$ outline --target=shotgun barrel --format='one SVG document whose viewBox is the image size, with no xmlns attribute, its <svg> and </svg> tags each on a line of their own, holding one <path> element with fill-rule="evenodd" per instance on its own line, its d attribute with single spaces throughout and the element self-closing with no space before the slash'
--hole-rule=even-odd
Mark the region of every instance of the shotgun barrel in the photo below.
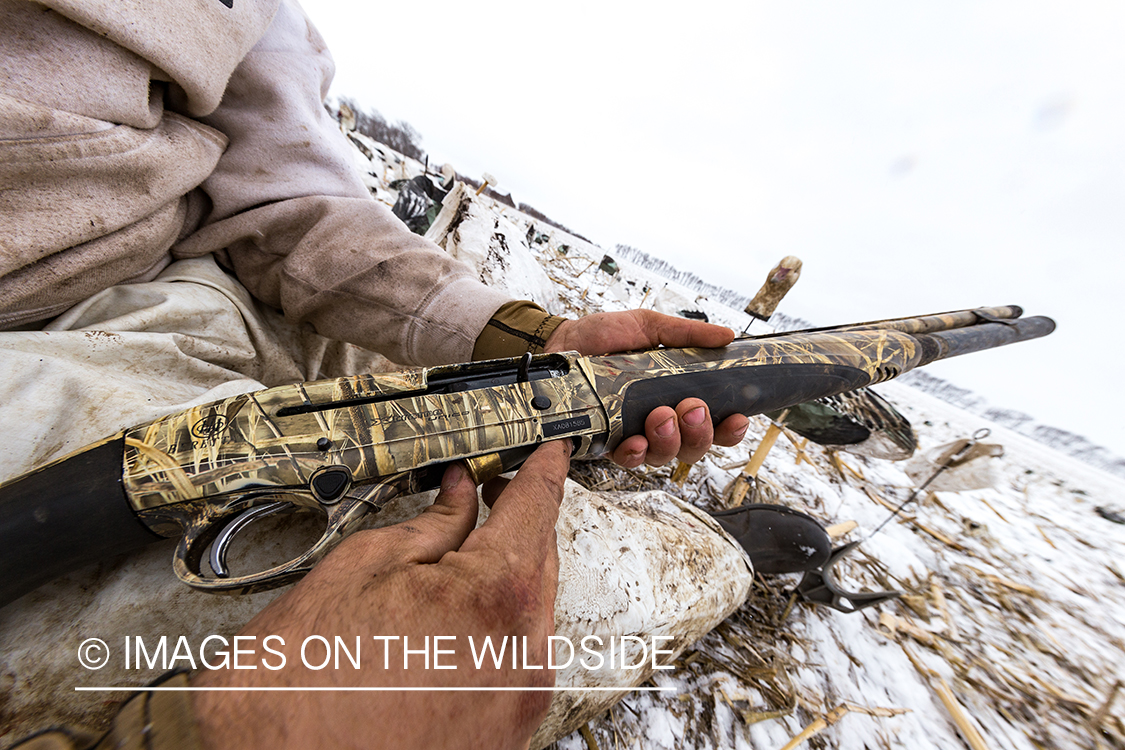
<svg viewBox="0 0 1125 750">
<path fill-rule="evenodd" d="M 935 332 L 978 325 L 983 323 L 1019 319 L 1024 312 L 1020 306 L 1009 305 L 1007 306 L 975 308 L 948 312 L 871 321 L 840 326 L 820 327 L 795 331 L 783 331 L 751 337 L 761 339 L 798 333 L 805 334 L 810 333 L 877 330 L 894 330 L 910 334 Z"/>
<path fill-rule="evenodd" d="M 912 334 L 922 344 L 923 356 L 916 366 L 923 366 L 935 361 L 1046 336 L 1055 330 L 1054 320 L 1044 316 L 1035 317 L 1010 321 L 991 322 L 955 329 Z"/>
</svg>

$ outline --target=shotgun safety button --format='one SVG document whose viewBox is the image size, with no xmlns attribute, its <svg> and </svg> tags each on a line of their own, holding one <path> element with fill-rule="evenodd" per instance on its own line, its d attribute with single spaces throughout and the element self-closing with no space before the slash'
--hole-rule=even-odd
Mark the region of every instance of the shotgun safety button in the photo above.
<svg viewBox="0 0 1125 750">
<path fill-rule="evenodd" d="M 550 407 L 552 403 L 549 397 L 541 395 L 533 397 L 531 401 L 531 406 L 537 410 L 544 410 Z"/>
<path fill-rule="evenodd" d="M 333 504 L 339 500 L 350 485 L 352 477 L 348 468 L 343 466 L 329 466 L 318 471 L 310 478 L 310 487 L 317 500 L 326 505 Z"/>
</svg>

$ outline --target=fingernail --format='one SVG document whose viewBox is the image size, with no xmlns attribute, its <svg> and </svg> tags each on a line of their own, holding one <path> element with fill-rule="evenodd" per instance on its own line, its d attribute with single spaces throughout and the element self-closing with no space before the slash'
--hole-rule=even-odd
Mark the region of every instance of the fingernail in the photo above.
<svg viewBox="0 0 1125 750">
<path fill-rule="evenodd" d="M 748 430 L 749 424 L 748 424 L 738 430 L 736 430 L 734 434 L 736 438 L 741 439 L 745 435 Z"/>
<path fill-rule="evenodd" d="M 465 469 L 459 462 L 449 467 L 446 471 L 443 478 L 441 486 L 442 490 L 450 490 L 457 486 L 464 478 L 466 473 Z"/>
<path fill-rule="evenodd" d="M 697 407 L 684 415 L 683 419 L 685 423 L 692 427 L 699 426 L 704 421 L 705 411 L 703 407 Z"/>
<path fill-rule="evenodd" d="M 675 431 L 675 426 L 673 418 L 670 418 L 665 421 L 656 427 L 655 431 L 658 436 L 663 437 L 669 437 L 673 435 Z"/>
</svg>

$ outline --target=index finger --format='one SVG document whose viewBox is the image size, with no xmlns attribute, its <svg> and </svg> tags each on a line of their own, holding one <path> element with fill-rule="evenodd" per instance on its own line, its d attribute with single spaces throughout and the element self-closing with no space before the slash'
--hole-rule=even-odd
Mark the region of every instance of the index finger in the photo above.
<svg viewBox="0 0 1125 750">
<path fill-rule="evenodd" d="M 643 333 L 648 337 L 650 346 L 661 345 L 667 347 L 696 347 L 713 348 L 727 345 L 734 339 L 734 332 L 729 328 L 701 321 L 671 316 L 649 310 L 640 310 Z"/>
<path fill-rule="evenodd" d="M 544 443 L 528 458 L 511 481 L 495 501 L 490 514 L 484 524 L 472 532 L 461 547 L 462 553 L 491 548 L 504 554 L 512 567 L 532 566 L 539 569 L 545 561 L 546 554 L 554 549 L 553 536 L 563 494 L 571 447 L 568 439 Z"/>
</svg>

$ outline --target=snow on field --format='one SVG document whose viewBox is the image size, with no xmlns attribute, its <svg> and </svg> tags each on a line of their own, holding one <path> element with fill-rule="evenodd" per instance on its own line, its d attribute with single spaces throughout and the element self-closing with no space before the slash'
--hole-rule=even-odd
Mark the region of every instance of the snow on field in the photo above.
<svg viewBox="0 0 1125 750">
<path fill-rule="evenodd" d="M 748 602 L 678 659 L 677 669 L 652 679 L 674 693 L 632 693 L 581 732 L 558 741 L 558 748 L 797 747 L 864 748 L 1125 748 L 1125 699 L 1118 695 L 1125 673 L 1125 528 L 1095 512 L 1097 508 L 1120 511 L 1125 501 L 1125 482 L 1014 432 L 896 382 L 877 387 L 913 422 L 923 452 L 988 427 L 987 442 L 1003 446 L 1003 457 L 980 459 L 993 485 L 978 490 L 924 492 L 881 532 L 867 540 L 838 567 L 843 584 L 851 590 L 898 590 L 902 598 L 851 615 L 790 600 L 797 577 L 758 577 Z M 481 278 L 565 316 L 644 307 L 672 314 L 703 312 L 710 320 L 742 331 L 750 318 L 619 259 L 616 275 L 601 269 L 604 250 L 470 190 L 460 192 L 461 216 L 431 229 L 431 237 L 479 269 Z M 828 525 L 854 520 L 859 525 L 836 542 L 865 539 L 916 486 L 900 464 L 829 451 L 786 433 L 768 456 L 750 499 L 804 509 Z M 727 507 L 725 492 L 768 426 L 760 417 L 741 446 L 715 449 L 679 483 L 672 480 L 672 467 L 624 471 L 603 461 L 577 465 L 571 477 L 597 491 L 665 490 L 705 509 Z M 359 136 L 374 159 L 356 154 L 378 199 L 394 203 L 390 181 L 420 175 L 423 167 Z"/>
</svg>

